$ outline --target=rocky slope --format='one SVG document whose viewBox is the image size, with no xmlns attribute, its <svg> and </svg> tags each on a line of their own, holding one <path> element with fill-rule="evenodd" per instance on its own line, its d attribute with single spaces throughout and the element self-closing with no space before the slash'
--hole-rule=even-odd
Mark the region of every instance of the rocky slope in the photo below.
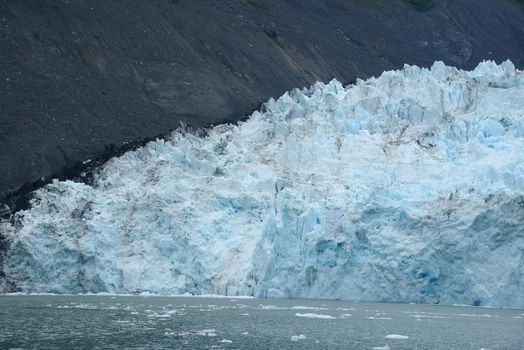
<svg viewBox="0 0 524 350">
<path fill-rule="evenodd" d="M 175 129 L 181 121 L 197 127 L 241 118 L 271 96 L 277 96 L 292 88 L 308 86 L 318 80 L 326 82 L 334 78 L 346 82 L 379 74 L 386 69 L 399 68 L 405 63 L 427 66 L 437 59 L 458 67 L 473 68 L 481 59 L 511 59 L 518 68 L 524 65 L 524 12 L 510 0 L 483 0 L 435 1 L 435 6 L 421 13 L 403 1 L 331 0 L 214 0 L 130 0 L 125 2 L 110 0 L 26 0 L 4 0 L 0 5 L 0 199 L 14 209 L 20 196 L 50 180 L 54 176 L 69 178 L 79 175 L 90 163 L 106 160 L 122 147 L 133 148 L 138 143 Z M 19 191 L 14 197 L 7 192 Z M 9 213 L 5 206 L 0 212 Z"/>
</svg>

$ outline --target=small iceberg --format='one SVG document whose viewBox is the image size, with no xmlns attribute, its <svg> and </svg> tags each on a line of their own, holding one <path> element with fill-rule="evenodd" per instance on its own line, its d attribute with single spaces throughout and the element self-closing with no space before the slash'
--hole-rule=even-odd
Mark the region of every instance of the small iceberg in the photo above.
<svg viewBox="0 0 524 350">
<path fill-rule="evenodd" d="M 384 337 L 387 339 L 404 340 L 409 339 L 409 336 L 396 334 L 389 334 Z"/>
<path fill-rule="evenodd" d="M 305 335 L 301 334 L 302 335 L 294 335 L 291 337 L 291 341 L 295 341 L 294 342 L 305 339 L 306 338 Z"/>
<path fill-rule="evenodd" d="M 327 319 L 336 319 L 336 318 L 330 315 L 321 314 L 309 313 L 303 313 L 305 314 L 300 313 L 296 313 L 295 316 L 298 317 L 310 318 Z"/>
<path fill-rule="evenodd" d="M 390 348 L 388 344 L 387 345 L 387 342 L 385 346 L 381 346 L 373 347 L 372 350 L 390 350 Z"/>
</svg>

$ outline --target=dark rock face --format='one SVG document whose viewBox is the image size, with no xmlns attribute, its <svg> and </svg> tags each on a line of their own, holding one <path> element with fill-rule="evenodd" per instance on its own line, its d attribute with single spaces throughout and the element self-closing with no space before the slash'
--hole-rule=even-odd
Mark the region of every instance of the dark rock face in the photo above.
<svg viewBox="0 0 524 350">
<path fill-rule="evenodd" d="M 97 158 L 103 160 L 119 149 L 173 130 L 182 122 L 197 128 L 228 120 L 237 120 L 269 98 L 279 96 L 286 90 L 336 78 L 344 82 L 379 74 L 385 70 L 399 68 L 405 63 L 427 66 L 437 59 L 462 68 L 472 68 L 482 59 L 511 60 L 521 69 L 524 65 L 524 11 L 510 0 L 440 0 L 429 11 L 419 12 L 399 0 L 396 5 L 378 7 L 367 0 L 213 0 L 24 0 L 3 0 L 0 4 L 0 201 L 13 207 L 15 197 L 7 193 L 19 190 L 17 197 L 44 183 L 57 174 L 68 177 L 82 170 L 84 161 Z"/>
</svg>

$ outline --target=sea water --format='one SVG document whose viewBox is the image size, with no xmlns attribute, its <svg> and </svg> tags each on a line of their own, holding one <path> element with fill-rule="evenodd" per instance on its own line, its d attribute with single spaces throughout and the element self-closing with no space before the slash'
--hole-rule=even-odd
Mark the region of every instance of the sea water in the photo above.
<svg viewBox="0 0 524 350">
<path fill-rule="evenodd" d="M 102 296 L 5 295 L 0 297 L 0 349 L 376 349 L 475 349 L 524 349 L 524 310 L 406 304 L 310 300 L 185 297 Z"/>
</svg>

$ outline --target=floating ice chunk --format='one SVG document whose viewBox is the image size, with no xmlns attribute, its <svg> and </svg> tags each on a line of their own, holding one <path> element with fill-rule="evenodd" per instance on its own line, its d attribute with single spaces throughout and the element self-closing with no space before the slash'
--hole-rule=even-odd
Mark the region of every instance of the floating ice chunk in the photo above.
<svg viewBox="0 0 524 350">
<path fill-rule="evenodd" d="M 116 320 L 112 322 L 115 322 L 113 323 L 126 324 L 132 322 L 128 320 Z"/>
<path fill-rule="evenodd" d="M 373 346 L 372 350 L 390 350 L 390 348 L 388 344 L 385 344 L 387 345 L 374 347 Z"/>
<path fill-rule="evenodd" d="M 327 319 L 335 319 L 337 318 L 330 315 L 321 314 L 309 313 L 303 313 L 305 314 L 300 313 L 296 313 L 295 316 L 298 317 L 310 318 Z"/>
<path fill-rule="evenodd" d="M 389 334 L 384 337 L 387 339 L 393 339 L 398 340 L 409 339 L 409 336 L 396 334 Z"/>
<path fill-rule="evenodd" d="M 169 314 L 161 314 L 154 312 L 156 313 L 154 313 L 147 315 L 147 317 L 152 318 L 169 318 L 172 316 Z"/>
<path fill-rule="evenodd" d="M 306 339 L 305 335 L 301 334 L 302 335 L 294 335 L 291 337 L 291 341 L 295 341 L 294 342 L 301 340 Z"/>
<path fill-rule="evenodd" d="M 274 305 L 262 305 L 261 303 L 260 308 L 262 310 L 284 310 L 288 308 L 286 307 L 281 307 Z"/>
<path fill-rule="evenodd" d="M 473 314 L 459 313 L 461 314 L 457 314 L 457 316 L 466 317 L 488 317 L 488 318 L 492 316 L 488 314 L 483 314 L 481 315 L 477 314 Z"/>
<path fill-rule="evenodd" d="M 436 315 L 418 314 L 413 314 L 408 316 L 419 319 L 422 318 L 444 319 L 448 319 L 451 317 L 445 316 Z"/>
<path fill-rule="evenodd" d="M 299 306 L 294 306 L 289 308 L 289 309 L 294 310 L 312 310 L 316 311 L 323 310 L 327 310 L 327 308 L 321 307 L 317 307 Z"/>
<path fill-rule="evenodd" d="M 217 336 L 216 333 L 215 329 L 203 329 L 205 330 L 197 331 L 194 333 L 195 335 L 204 336 L 214 337 Z"/>
</svg>

